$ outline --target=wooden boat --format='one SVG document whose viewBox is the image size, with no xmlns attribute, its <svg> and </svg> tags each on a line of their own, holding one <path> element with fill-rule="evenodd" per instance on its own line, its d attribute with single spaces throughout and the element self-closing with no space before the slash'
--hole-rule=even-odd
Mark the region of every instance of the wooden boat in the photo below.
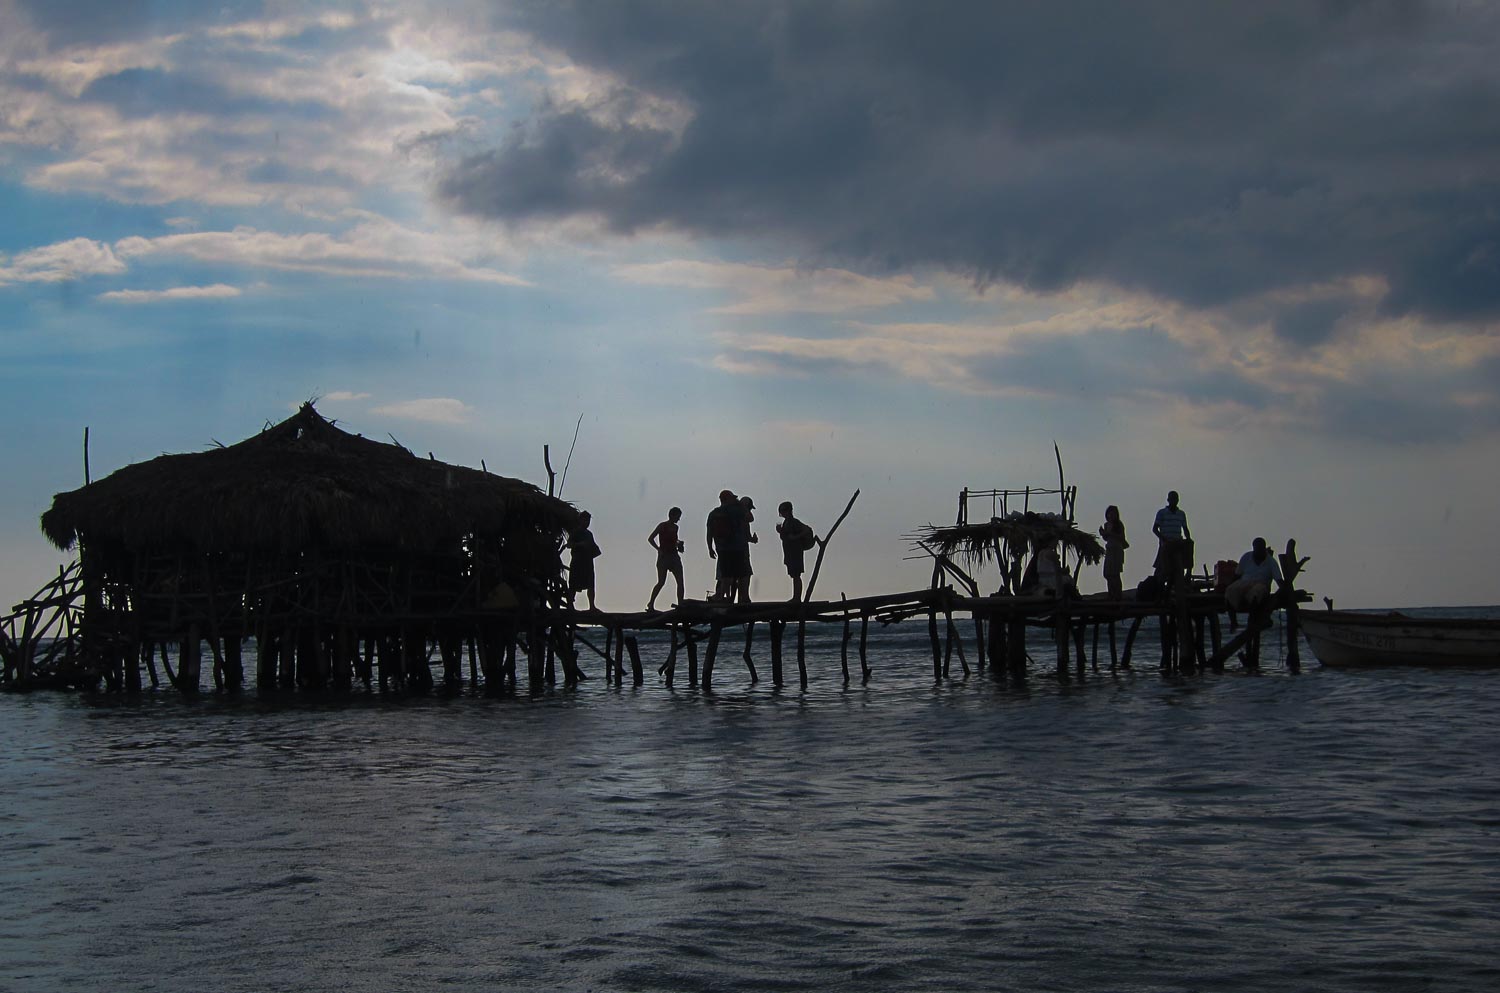
<svg viewBox="0 0 1500 993">
<path fill-rule="evenodd" d="M 1398 613 L 1372 614 L 1335 610 L 1303 612 L 1300 625 L 1315 656 L 1326 666 L 1410 665 L 1441 666 L 1500 666 L 1500 619 L 1413 617 Z"/>
</svg>

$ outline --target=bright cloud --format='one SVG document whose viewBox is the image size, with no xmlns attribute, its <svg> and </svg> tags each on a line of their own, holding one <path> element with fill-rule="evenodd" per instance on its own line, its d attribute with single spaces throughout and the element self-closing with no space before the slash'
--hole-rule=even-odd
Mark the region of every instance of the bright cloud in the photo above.
<svg viewBox="0 0 1500 993">
<path fill-rule="evenodd" d="M 238 288 L 227 284 L 214 284 L 205 286 L 182 286 L 159 290 L 124 290 L 110 291 L 98 295 L 100 300 L 119 303 L 146 303 L 168 301 L 234 298 L 240 296 L 242 291 Z"/>
<path fill-rule="evenodd" d="M 432 423 L 456 425 L 468 422 L 473 417 L 473 409 L 459 400 L 451 398 L 423 398 L 381 405 L 371 408 L 371 413 L 395 418 Z"/>
<path fill-rule="evenodd" d="M 61 282 L 92 276 L 117 274 L 125 271 L 126 265 L 107 244 L 81 237 L 54 244 L 24 251 L 10 258 L 0 255 L 0 286 L 10 283 L 41 282 Z"/>
<path fill-rule="evenodd" d="M 512 286 L 528 285 L 525 279 L 457 256 L 471 248 L 448 236 L 404 228 L 382 219 L 372 219 L 338 235 L 319 232 L 286 235 L 243 226 L 227 231 L 181 233 L 152 238 L 132 237 L 121 240 L 115 247 L 122 258 L 177 257 L 207 263 L 310 272 L 349 277 L 430 277 L 487 282 Z"/>
</svg>

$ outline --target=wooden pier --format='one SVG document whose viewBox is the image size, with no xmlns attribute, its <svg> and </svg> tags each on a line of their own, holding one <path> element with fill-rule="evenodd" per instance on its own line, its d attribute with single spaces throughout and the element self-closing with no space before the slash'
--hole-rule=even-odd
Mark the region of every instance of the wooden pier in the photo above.
<svg viewBox="0 0 1500 993">
<path fill-rule="evenodd" d="M 873 675 L 869 655 L 872 621 L 878 630 L 903 622 L 926 623 L 934 681 L 960 676 L 986 673 L 996 681 L 1022 681 L 1038 671 L 1066 680 L 1106 666 L 1110 671 L 1135 668 L 1137 635 L 1147 619 L 1156 618 L 1161 634 L 1160 670 L 1173 674 L 1223 670 L 1227 661 L 1242 651 L 1245 669 L 1259 668 L 1259 628 L 1229 611 L 1220 592 L 1190 592 L 1186 598 L 1154 603 L 1087 597 L 1060 600 L 1054 597 L 966 596 L 947 586 L 893 594 L 825 601 L 728 604 L 691 601 L 663 612 L 585 612 L 553 618 L 554 626 L 569 632 L 564 648 L 571 669 L 582 671 L 577 658 L 586 651 L 604 660 L 606 682 L 642 686 L 647 676 L 637 635 L 645 630 L 666 634 L 668 647 L 656 673 L 671 688 L 685 669 L 687 685 L 710 690 L 725 655 L 738 654 L 751 684 L 763 678 L 755 659 L 769 657 L 771 685 L 786 685 L 786 670 L 794 661 L 798 686 L 806 690 L 809 680 L 806 645 L 808 625 L 839 625 L 841 680 L 868 683 Z M 1288 669 L 1301 668 L 1294 610 L 1288 611 Z M 1306 592 L 1287 590 L 1282 598 L 1294 605 L 1312 600 Z"/>
</svg>

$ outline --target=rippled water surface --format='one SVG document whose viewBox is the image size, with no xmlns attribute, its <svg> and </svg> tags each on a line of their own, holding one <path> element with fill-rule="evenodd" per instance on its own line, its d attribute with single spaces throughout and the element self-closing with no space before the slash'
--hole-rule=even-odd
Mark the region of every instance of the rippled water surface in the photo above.
<svg viewBox="0 0 1500 993">
<path fill-rule="evenodd" d="M 177 699 L 152 693 L 135 702 L 57 694 L 0 697 L 0 990 L 572 990 L 1483 990 L 1500 988 L 1500 672 L 1283 670 L 1165 680 L 1153 669 L 1094 673 L 1065 687 L 1039 673 L 1025 689 L 998 687 L 983 676 L 933 685 L 923 632 L 881 632 L 871 685 L 842 686 L 835 643 L 815 640 L 809 691 L 750 686 L 738 663 L 721 661 L 714 690 L 604 687 L 599 667 L 579 691 L 500 701 L 468 698 L 306 703 Z"/>
</svg>

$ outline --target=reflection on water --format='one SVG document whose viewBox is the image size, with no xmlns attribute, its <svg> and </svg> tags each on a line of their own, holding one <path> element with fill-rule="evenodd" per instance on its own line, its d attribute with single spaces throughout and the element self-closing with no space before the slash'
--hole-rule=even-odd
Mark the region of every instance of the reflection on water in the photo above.
<svg viewBox="0 0 1500 993">
<path fill-rule="evenodd" d="M 683 687 L 606 688 L 598 676 L 576 692 L 510 700 L 180 701 L 163 692 L 132 701 L 45 694 L 0 697 L 0 990 L 121 990 L 784 989 L 1481 990 L 1500 983 L 1497 934 L 1500 682 L 1486 672 L 1280 670 L 1165 681 L 1148 666 L 1064 686 L 1040 676 L 1021 690 L 978 678 L 932 686 L 924 632 L 881 632 L 870 686 L 841 686 L 836 638 L 815 641 L 809 692 L 749 686 L 735 656 L 720 664 L 713 696 Z"/>
</svg>

